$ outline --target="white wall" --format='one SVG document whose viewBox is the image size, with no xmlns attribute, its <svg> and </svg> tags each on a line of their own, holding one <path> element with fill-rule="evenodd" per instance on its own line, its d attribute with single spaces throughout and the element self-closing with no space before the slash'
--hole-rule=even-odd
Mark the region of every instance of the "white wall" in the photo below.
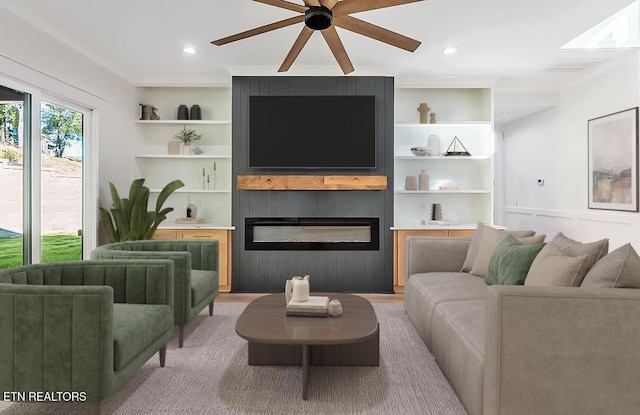
<svg viewBox="0 0 640 415">
<path fill-rule="evenodd" d="M 587 120 L 637 106 L 640 102 L 640 64 L 638 51 L 627 53 L 622 57 L 562 86 L 559 92 L 558 106 L 505 126 L 502 147 L 504 154 L 504 225 L 510 228 L 531 228 L 547 234 L 549 239 L 561 231 L 566 235 L 583 242 L 591 241 L 607 237 L 610 241 L 610 249 L 631 241 L 636 249 L 640 248 L 639 213 L 596 210 L 588 209 L 588 196 L 587 153 L 588 149 Z M 539 177 L 545 180 L 544 187 L 536 184 Z"/>
<path fill-rule="evenodd" d="M 139 175 L 133 156 L 131 140 L 134 136 L 134 126 L 133 122 L 137 109 L 133 85 L 86 57 L 41 31 L 36 27 L 4 9 L 0 7 L 0 19 L 5 37 L 0 46 L 0 78 L 4 78 L 51 95 L 63 98 L 78 105 L 95 110 L 94 134 L 97 138 L 98 146 L 98 166 L 94 166 L 94 172 L 97 172 L 99 191 L 100 200 L 103 205 L 109 201 L 108 181 L 112 181 L 120 188 L 126 188 L 132 179 Z M 92 179 L 85 176 L 85 183 Z"/>
</svg>

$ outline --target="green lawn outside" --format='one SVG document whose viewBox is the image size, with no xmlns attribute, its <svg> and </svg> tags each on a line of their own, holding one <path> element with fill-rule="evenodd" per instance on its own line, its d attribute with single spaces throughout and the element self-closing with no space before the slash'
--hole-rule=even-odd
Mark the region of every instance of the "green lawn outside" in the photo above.
<svg viewBox="0 0 640 415">
<path fill-rule="evenodd" d="M 82 256 L 82 251 L 81 236 L 73 234 L 51 234 L 42 236 L 42 263 L 76 260 L 80 260 Z M 23 239 L 21 238 L 0 239 L 0 269 L 14 267 L 22 265 L 22 247 Z"/>
</svg>

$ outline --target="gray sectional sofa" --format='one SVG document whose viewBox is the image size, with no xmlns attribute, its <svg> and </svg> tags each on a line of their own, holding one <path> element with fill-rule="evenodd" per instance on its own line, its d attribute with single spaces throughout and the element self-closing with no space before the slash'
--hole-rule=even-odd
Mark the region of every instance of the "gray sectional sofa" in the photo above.
<svg viewBox="0 0 640 415">
<path fill-rule="evenodd" d="M 612 280 L 614 287 L 640 287 L 640 260 L 630 246 L 625 246 L 606 256 L 608 244 L 593 258 L 579 259 L 597 264 L 575 271 L 582 274 L 578 279 L 582 286 L 486 285 L 485 278 L 469 273 L 470 251 L 478 249 L 479 239 L 440 237 L 408 237 L 406 267 L 409 276 L 404 293 L 404 306 L 407 314 L 470 415 L 589 414 L 640 414 L 640 290 L 633 288 L 602 288 Z M 573 261 L 579 253 L 563 248 L 573 258 L 555 257 L 555 261 L 566 260 Z M 606 284 L 602 280 L 602 275 L 613 277 Z"/>
</svg>

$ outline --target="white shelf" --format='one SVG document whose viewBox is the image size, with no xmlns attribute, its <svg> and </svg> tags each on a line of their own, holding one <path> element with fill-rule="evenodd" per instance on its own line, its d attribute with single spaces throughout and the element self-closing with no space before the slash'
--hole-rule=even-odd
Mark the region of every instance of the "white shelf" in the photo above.
<svg viewBox="0 0 640 415">
<path fill-rule="evenodd" d="M 140 124 L 151 125 L 229 125 L 231 121 L 227 120 L 136 120 L 136 123 Z"/>
<path fill-rule="evenodd" d="M 394 159 L 401 160 L 417 160 L 421 161 L 432 160 L 490 160 L 491 156 L 487 155 L 473 156 L 423 156 L 405 155 L 407 156 L 400 155 L 396 155 Z"/>
<path fill-rule="evenodd" d="M 485 126 L 489 126 L 493 123 L 490 121 L 446 121 L 444 122 L 439 122 L 435 124 L 411 123 L 405 123 L 399 122 L 394 124 L 395 127 L 408 128 L 422 128 L 426 129 L 435 128 L 467 127 Z"/>
<path fill-rule="evenodd" d="M 429 190 L 425 191 L 417 190 L 395 190 L 394 193 L 399 194 L 491 194 L 491 190 Z"/>
<path fill-rule="evenodd" d="M 137 158 L 143 158 L 166 159 L 194 159 L 192 160 L 201 159 L 229 159 L 232 157 L 228 155 L 201 154 L 199 155 L 179 155 L 157 154 L 143 154 L 134 156 Z"/>
<path fill-rule="evenodd" d="M 223 194 L 228 194 L 232 192 L 230 190 L 208 189 L 190 189 L 180 188 L 175 191 L 175 193 L 203 193 L 212 194 L 216 193 Z M 163 190 L 158 188 L 159 189 L 152 188 L 151 190 L 150 188 L 150 193 L 159 193 Z"/>
</svg>

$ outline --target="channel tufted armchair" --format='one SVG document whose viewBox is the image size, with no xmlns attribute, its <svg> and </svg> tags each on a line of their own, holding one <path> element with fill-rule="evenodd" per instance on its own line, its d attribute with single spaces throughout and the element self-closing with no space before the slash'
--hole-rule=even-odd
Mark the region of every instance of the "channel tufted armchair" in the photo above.
<svg viewBox="0 0 640 415">
<path fill-rule="evenodd" d="M 174 336 L 173 313 L 173 262 L 169 260 L 140 261 L 136 260 L 113 261 L 75 261 L 30 265 L 0 270 L 0 396 L 5 392 L 85 392 L 87 402 L 94 403 L 94 412 L 100 413 L 100 403 L 128 379 L 158 351 L 160 358 L 160 366 L 164 367 L 166 355 L 166 344 Z"/>
<path fill-rule="evenodd" d="M 121 259 L 125 258 L 144 259 L 163 258 L 172 260 L 174 264 L 174 323 L 179 329 L 179 347 L 183 347 L 184 337 L 184 326 L 209 304 L 209 315 L 213 316 L 213 302 L 219 291 L 219 246 L 217 240 L 142 240 L 111 243 L 97 247 L 92 253 L 92 259 Z"/>
</svg>

